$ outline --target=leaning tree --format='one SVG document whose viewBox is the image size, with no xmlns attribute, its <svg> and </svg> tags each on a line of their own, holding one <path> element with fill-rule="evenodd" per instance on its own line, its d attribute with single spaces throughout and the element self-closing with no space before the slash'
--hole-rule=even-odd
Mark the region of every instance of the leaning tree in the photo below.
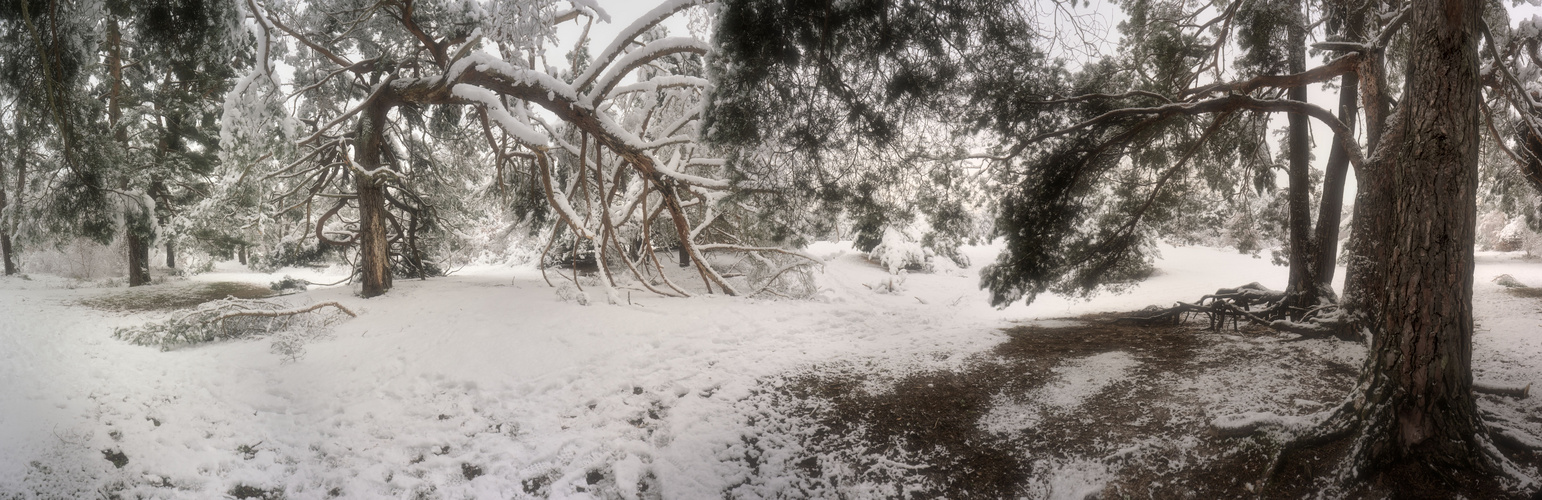
<svg viewBox="0 0 1542 500">
<path fill-rule="evenodd" d="M 249 177 L 281 181 L 286 210 L 303 211 L 301 236 L 319 245 L 356 247 L 363 296 L 381 295 L 392 287 L 392 255 L 414 255 L 412 224 L 438 205 L 412 180 L 450 167 L 427 159 L 434 148 L 479 136 L 481 178 L 496 178 L 497 185 L 533 185 L 558 222 L 549 238 L 565 230 L 573 249 L 581 242 L 593 251 L 603 287 L 613 302 L 628 275 L 639 288 L 665 295 L 689 295 L 696 292 L 757 293 L 792 269 L 815 261 L 799 253 L 741 238 L 735 220 L 755 208 L 722 200 L 732 185 L 720 178 L 723 162 L 695 140 L 703 92 L 708 84 L 698 70 L 709 45 L 695 38 L 657 36 L 660 22 L 702 2 L 668 0 L 631 24 L 593 58 L 575 57 L 569 65 L 552 66 L 546 59 L 555 24 L 578 19 L 605 19 L 605 14 L 587 1 L 565 8 L 547 0 L 444 4 L 439 2 L 342 0 L 303 2 L 248 0 L 244 3 L 259 56 L 253 71 L 237 83 L 227 106 L 230 145 L 259 140 L 268 130 L 283 130 L 289 140 L 275 148 L 282 161 L 248 147 L 248 156 L 268 170 Z M 702 282 L 697 289 L 667 275 L 653 247 L 666 241 L 679 247 Z M 757 282 L 721 270 L 711 254 L 745 255 Z M 282 56 L 295 70 L 295 82 L 280 82 L 273 62 Z"/>
<path fill-rule="evenodd" d="M 922 18 L 990 26 L 996 18 L 1024 24 L 1018 5 L 935 2 L 856 1 L 827 6 L 780 0 L 726 1 L 723 19 L 772 15 L 752 42 L 732 43 L 731 23 L 720 23 L 726 71 L 718 92 L 741 91 L 714 98 L 714 104 L 775 100 L 781 74 L 804 77 L 855 122 L 880 133 L 890 110 L 928 109 L 943 94 L 964 97 L 957 122 L 994 124 L 998 148 L 988 153 L 1001 173 L 996 233 L 1007 241 L 999 260 L 981 274 L 995 304 L 1005 305 L 1049 291 L 1091 290 L 1128 274 L 1161 223 L 1180 209 L 1193 168 L 1246 168 L 1245 158 L 1207 153 L 1246 113 L 1290 113 L 1325 123 L 1334 133 L 1330 166 L 1354 165 L 1358 181 L 1345 293 L 1338 309 L 1303 322 L 1272 322 L 1274 326 L 1305 333 L 1344 331 L 1370 337 L 1372 346 L 1356 388 L 1342 405 L 1305 425 L 1283 429 L 1290 448 L 1352 437 L 1341 478 L 1365 477 L 1404 467 L 1437 467 L 1480 479 L 1513 470 L 1490 438 L 1525 445 L 1501 424 L 1483 421 L 1475 409 L 1471 369 L 1473 237 L 1479 134 L 1485 115 L 1479 94 L 1503 95 L 1524 131 L 1538 116 L 1533 84 L 1515 76 L 1535 69 L 1536 27 L 1485 37 L 1484 2 L 1459 0 L 1403 3 L 1329 2 L 1320 8 L 1328 39 L 1314 45 L 1330 58 L 1315 68 L 1293 63 L 1277 72 L 1233 73 L 1222 63 L 1236 24 L 1253 18 L 1252 35 L 1279 33 L 1288 51 L 1305 42 L 1298 19 L 1274 29 L 1260 24 L 1257 1 L 1195 6 L 1182 2 L 1131 2 L 1125 27 L 1130 50 L 1152 56 L 1135 62 L 1086 61 L 1079 72 L 1042 72 L 1044 58 L 992 61 L 992 52 L 1030 42 L 1034 30 L 955 32 L 941 29 L 889 33 L 891 27 L 906 27 L 901 12 L 922 12 Z M 1339 114 L 1290 97 L 1289 90 L 1347 75 Z M 1319 287 L 1335 253 L 1325 249 L 1293 259 L 1296 266 L 1315 265 L 1322 271 L 1298 284 Z M 847 77 L 838 68 L 872 58 L 882 73 Z M 1349 121 L 1358 106 L 1365 113 L 1366 145 L 1356 141 Z M 1307 233 L 1300 198 L 1291 202 L 1295 241 Z M 1231 432 L 1281 424 L 1266 420 L 1217 422 Z M 724 124 L 749 119 L 739 107 L 718 106 Z M 892 50 L 844 50 L 850 40 L 867 40 Z M 1387 77 L 1388 56 L 1401 63 L 1401 79 Z M 1480 63 L 1479 43 L 1487 37 L 1494 48 Z M 1330 229 L 1318 226 L 1318 243 L 1336 240 Z M 912 67 L 943 69 L 916 78 Z M 1150 158 L 1153 143 L 1172 153 Z M 905 93 L 917 81 L 926 84 L 923 92 Z M 1263 49 L 1272 35 L 1248 41 Z M 755 147 L 758 137 L 749 136 L 740 147 Z M 908 63 L 918 56 L 933 64 Z"/>
</svg>

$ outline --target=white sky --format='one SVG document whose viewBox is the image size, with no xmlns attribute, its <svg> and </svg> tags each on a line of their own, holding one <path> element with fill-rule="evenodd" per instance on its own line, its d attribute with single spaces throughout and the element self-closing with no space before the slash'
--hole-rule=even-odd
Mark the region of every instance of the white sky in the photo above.
<svg viewBox="0 0 1542 500">
<path fill-rule="evenodd" d="M 612 20 L 608 23 L 596 20 L 590 28 L 590 55 L 596 55 L 606 47 L 627 27 L 639 17 L 658 6 L 661 2 L 654 0 L 595 0 Z M 585 19 L 581 17 L 575 21 L 566 22 L 558 27 L 558 36 L 560 41 L 557 52 L 547 54 L 551 64 L 558 64 L 565 56 L 582 31 Z M 671 36 L 688 36 L 686 13 L 680 13 L 667 20 L 664 25 L 669 31 Z"/>
</svg>

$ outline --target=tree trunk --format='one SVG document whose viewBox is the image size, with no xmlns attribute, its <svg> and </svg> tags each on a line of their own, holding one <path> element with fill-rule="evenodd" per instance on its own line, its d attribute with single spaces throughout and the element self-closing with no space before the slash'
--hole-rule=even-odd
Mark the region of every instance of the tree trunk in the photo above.
<svg viewBox="0 0 1542 500">
<path fill-rule="evenodd" d="M 1373 342 L 1361 376 L 1353 409 L 1360 425 L 1353 453 L 1359 472 L 1373 472 L 1398 463 L 1420 463 L 1472 471 L 1485 468 L 1478 436 L 1480 425 L 1473 400 L 1471 367 L 1473 260 L 1479 127 L 1478 61 L 1476 52 L 1481 4 L 1476 1 L 1447 0 L 1414 3 L 1409 35 L 1419 42 L 1411 47 L 1406 70 L 1404 98 L 1374 156 L 1361 171 L 1352 242 L 1355 252 L 1345 301 L 1357 330 L 1370 333 Z"/>
<path fill-rule="evenodd" d="M 3 184 L 6 176 L 3 162 L 0 162 L 0 256 L 3 260 L 4 275 L 14 275 L 17 271 L 14 261 L 9 222 L 11 218 L 6 216 L 6 210 L 8 206 L 5 188 Z M 21 162 L 20 132 L 18 130 L 17 145 L 17 162 Z"/>
<path fill-rule="evenodd" d="M 123 89 L 122 41 L 117 18 L 110 16 L 107 21 L 108 68 L 112 83 L 108 101 L 108 116 L 113 135 L 120 147 L 128 148 L 128 137 L 126 129 L 121 124 L 121 104 Z M 127 247 L 128 283 L 130 287 L 150 284 L 149 261 L 149 239 L 135 232 L 132 224 L 125 228 L 125 246 Z M 120 187 L 127 191 L 129 187 L 129 178 L 125 175 L 120 182 Z"/>
<path fill-rule="evenodd" d="M 169 239 L 165 242 L 166 264 L 166 268 L 176 269 L 176 251 L 174 242 Z"/>
<path fill-rule="evenodd" d="M 360 120 L 355 142 L 354 162 L 359 171 L 355 172 L 355 181 L 360 215 L 358 239 L 360 250 L 360 265 L 362 272 L 362 296 L 368 298 L 386 293 L 393 286 L 389 263 L 389 247 L 385 213 L 384 177 L 371 173 L 379 168 L 385 120 L 389 109 L 382 98 L 364 110 Z"/>
<path fill-rule="evenodd" d="M 1326 165 L 1322 195 L 1314 237 L 1315 251 L 1312 274 L 1315 278 L 1317 287 L 1323 296 L 1327 296 L 1336 273 L 1336 265 L 1343 197 L 1349 163 L 1348 155 L 1340 140 L 1335 140 Z M 1358 111 L 1359 87 L 1358 75 L 1351 73 L 1341 76 L 1341 84 L 1338 117 L 1348 128 L 1346 140 L 1352 140 Z"/>
<path fill-rule="evenodd" d="M 10 234 L 6 231 L 0 231 L 0 253 L 3 253 L 4 267 L 4 271 L 5 275 L 13 275 L 17 273 L 17 268 L 13 259 L 13 249 Z"/>
<path fill-rule="evenodd" d="M 1315 253 L 1312 272 L 1321 295 L 1325 297 L 1332 297 L 1332 282 L 1335 277 L 1343 206 L 1343 197 L 1349 165 L 1349 156 L 1340 137 L 1335 137 L 1325 169 L 1324 181 L 1314 236 Z M 1369 6 L 1354 1 L 1341 1 L 1330 5 L 1331 14 L 1340 24 L 1334 29 L 1330 20 L 1330 35 L 1351 41 L 1367 42 L 1366 11 Z M 1359 73 L 1349 73 L 1341 76 L 1337 117 L 1349 129 L 1344 140 L 1353 140 L 1362 96 Z M 1380 57 L 1368 57 L 1375 62 L 1362 63 L 1362 68 L 1380 64 Z M 1374 121 L 1367 128 L 1376 130 L 1384 124 Z M 1370 145 L 1367 151 L 1374 151 L 1375 145 Z"/>
<path fill-rule="evenodd" d="M 150 284 L 151 280 L 149 266 L 149 242 L 131 230 L 126 233 L 126 244 L 128 256 L 129 286 L 140 286 Z"/>
<path fill-rule="evenodd" d="M 243 244 L 239 246 L 237 252 L 238 262 L 244 266 L 248 265 L 248 253 L 247 246 Z"/>
<path fill-rule="evenodd" d="M 1317 253 L 1312 236 L 1310 201 L 1310 117 L 1300 113 L 1289 113 L 1288 118 L 1288 193 L 1290 254 L 1289 259 L 1290 272 L 1283 312 L 1296 320 L 1308 308 L 1317 305 L 1319 298 L 1314 265 Z M 1290 21 L 1287 38 L 1290 51 L 1287 71 L 1293 74 L 1304 72 L 1306 63 L 1306 28 L 1303 24 L 1301 0 L 1294 2 L 1296 18 Z M 1303 102 L 1307 100 L 1307 86 L 1298 86 L 1288 89 L 1287 99 Z"/>
</svg>

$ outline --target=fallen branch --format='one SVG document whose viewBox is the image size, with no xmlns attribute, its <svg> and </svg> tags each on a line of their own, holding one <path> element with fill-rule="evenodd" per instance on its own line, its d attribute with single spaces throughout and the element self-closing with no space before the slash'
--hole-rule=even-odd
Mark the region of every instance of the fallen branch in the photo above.
<svg viewBox="0 0 1542 500">
<path fill-rule="evenodd" d="M 153 322 L 134 327 L 119 328 L 114 331 L 114 337 L 136 345 L 155 346 L 165 350 L 208 342 L 303 330 L 315 332 L 329 327 L 343 316 L 356 317 L 354 312 L 335 302 L 326 302 L 297 308 L 283 309 L 289 304 L 260 300 L 246 300 L 230 298 L 203 304 L 187 312 L 175 315 L 165 321 Z M 327 307 L 333 308 L 338 312 L 301 316 L 306 313 L 312 313 Z"/>
<path fill-rule="evenodd" d="M 336 302 L 326 302 L 312 305 L 307 307 L 285 310 L 259 310 L 241 311 L 226 313 L 209 320 L 205 321 L 205 323 L 217 322 L 236 317 L 271 317 L 290 316 L 313 311 L 328 306 L 334 307 L 351 317 L 358 317 L 355 313 Z"/>
<path fill-rule="evenodd" d="M 1524 399 L 1528 397 L 1531 384 L 1523 386 L 1505 386 L 1488 383 L 1476 382 L 1473 383 L 1473 391 L 1479 393 L 1511 397 L 1519 399 Z"/>
</svg>

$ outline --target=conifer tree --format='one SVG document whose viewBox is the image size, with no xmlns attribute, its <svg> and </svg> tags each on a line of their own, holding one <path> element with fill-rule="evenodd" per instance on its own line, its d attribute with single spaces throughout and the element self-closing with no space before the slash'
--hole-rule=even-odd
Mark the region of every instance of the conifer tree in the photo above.
<svg viewBox="0 0 1542 500">
<path fill-rule="evenodd" d="M 1473 228 L 1482 88 L 1505 97 L 1525 124 L 1535 124 L 1534 85 L 1510 76 L 1542 60 L 1519 48 L 1534 42 L 1538 29 L 1492 41 L 1501 48 L 1483 61 L 1495 77 L 1479 74 L 1484 5 L 1481 1 L 1407 2 L 1377 7 L 1361 2 L 1334 3 L 1328 9 L 1333 39 L 1315 44 L 1330 57 L 1312 69 L 1298 63 L 1303 39 L 1300 4 L 1233 2 L 1195 7 L 1183 2 L 1138 1 L 1126 3 L 1125 60 L 1084 61 L 1080 71 L 1046 73 L 1054 82 L 1022 77 L 999 82 L 997 93 L 1022 92 L 1016 101 L 983 100 L 969 75 L 944 80 L 922 97 L 883 92 L 883 84 L 904 79 L 903 56 L 874 49 L 844 53 L 828 47 L 850 40 L 887 40 L 884 30 L 900 11 L 916 11 L 944 26 L 961 12 L 954 2 L 859 1 L 819 7 L 786 0 L 727 1 L 723 19 L 756 18 L 763 26 L 798 25 L 797 36 L 764 35 L 754 43 L 733 43 L 728 21 L 720 25 L 725 71 L 716 103 L 771 99 L 778 85 L 809 84 L 838 99 L 784 111 L 791 115 L 833 105 L 861 127 L 855 133 L 883 139 L 890 116 L 966 96 L 979 108 L 960 107 L 955 123 L 996 123 L 1001 142 L 989 154 L 1008 175 L 999 178 L 997 233 L 1008 243 L 997 263 L 981 272 L 997 306 L 1049 292 L 1088 291 L 1122 279 L 1140 262 L 1160 226 L 1181 217 L 1183 199 L 1217 176 L 1192 176 L 1192 172 L 1248 171 L 1251 155 L 1209 154 L 1207 144 L 1235 151 L 1238 138 L 1259 141 L 1256 122 L 1234 121 L 1254 113 L 1290 113 L 1326 123 L 1335 134 L 1331 164 L 1353 164 L 1359 181 L 1345 294 L 1339 313 L 1302 323 L 1274 322 L 1275 327 L 1309 334 L 1327 330 L 1367 334 L 1373 342 L 1358 385 L 1342 405 L 1312 426 L 1281 429 L 1291 448 L 1350 438 L 1341 478 L 1374 476 L 1407 467 L 1440 467 L 1473 482 L 1491 481 L 1508 466 L 1490 438 L 1507 432 L 1474 411 L 1471 365 Z M 1284 98 L 1287 91 L 1352 73 L 1367 118 L 1369 158 L 1344 119 L 1298 98 Z M 946 67 L 950 60 L 986 62 L 992 49 L 1030 41 L 1032 29 L 999 34 L 984 29 L 966 44 L 946 30 L 917 30 L 909 43 L 958 50 L 956 59 L 929 56 L 923 67 Z M 1293 269 L 1318 273 L 1293 279 L 1298 286 L 1321 286 L 1330 234 L 1320 227 L 1311 243 L 1305 189 L 1291 194 L 1292 241 Z M 726 141 L 744 148 L 782 138 L 743 133 L 756 108 L 719 107 Z M 1220 55 L 1240 33 L 1259 63 L 1288 63 L 1283 70 L 1234 75 Z M 1029 75 L 1051 65 L 1040 57 L 989 66 L 996 75 Z M 969 22 L 1023 17 L 1013 6 L 992 5 L 970 13 Z M 1419 42 L 1398 45 L 1403 72 L 1397 80 L 1386 77 L 1385 55 L 1399 35 Z M 852 76 L 829 70 L 844 64 L 870 69 Z M 1352 98 L 1343 98 L 1339 116 L 1353 116 Z M 1304 152 L 1298 137 L 1285 148 L 1292 155 Z M 1394 113 L 1389 106 L 1398 81 L 1402 88 Z M 1305 185 L 1296 168 L 1293 188 Z"/>
</svg>

